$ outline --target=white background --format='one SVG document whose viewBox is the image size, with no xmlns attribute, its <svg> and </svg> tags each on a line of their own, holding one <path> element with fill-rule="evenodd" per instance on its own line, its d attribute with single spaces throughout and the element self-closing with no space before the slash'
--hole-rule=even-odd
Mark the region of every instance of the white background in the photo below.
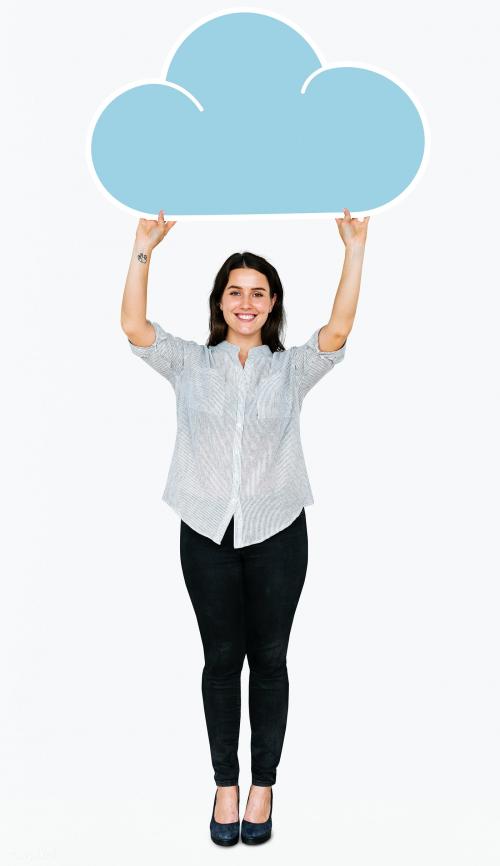
<svg viewBox="0 0 500 866">
<path fill-rule="evenodd" d="M 290 705 L 287 731 L 275 789 L 273 839 L 259 851 L 263 862 L 303 862 L 306 856 L 341 865 L 497 864 L 500 857 L 498 567 L 498 276 L 495 258 L 498 224 L 496 29 L 492 3 L 360 2 L 353 4 L 277 3 L 255 10 L 286 17 L 311 36 L 327 63 L 348 60 L 385 69 L 415 93 L 426 113 L 433 143 L 428 168 L 412 194 L 370 220 L 358 312 L 344 361 L 309 394 L 302 411 L 302 438 L 316 504 L 308 509 L 309 567 L 289 646 Z M 102 194 L 90 175 L 84 154 L 88 123 L 104 98 L 128 82 L 158 76 L 171 45 L 200 20 L 227 9 L 210 3 L 5 3 L 2 43 L 3 125 L 2 381 L 3 385 L 1 647 L 0 859 L 5 866 L 24 863 L 78 866 L 216 862 L 222 853 L 210 840 L 208 827 L 215 789 L 201 696 L 202 644 L 179 564 L 179 518 L 161 500 L 175 437 L 175 397 L 170 385 L 131 353 L 120 325 L 120 306 L 137 220 Z M 148 315 L 174 334 L 203 343 L 208 337 L 208 298 L 216 271 L 231 252 L 249 248 L 275 264 L 285 285 L 286 346 L 302 343 L 328 319 L 342 268 L 343 246 L 333 217 L 310 220 L 179 221 L 154 253 L 150 274 Z M 242 677 L 241 776 L 242 816 L 250 779 L 246 662 Z M 252 134 L 256 124 L 242 112 L 227 121 Z M 240 844 L 232 857 L 255 856 Z"/>
</svg>

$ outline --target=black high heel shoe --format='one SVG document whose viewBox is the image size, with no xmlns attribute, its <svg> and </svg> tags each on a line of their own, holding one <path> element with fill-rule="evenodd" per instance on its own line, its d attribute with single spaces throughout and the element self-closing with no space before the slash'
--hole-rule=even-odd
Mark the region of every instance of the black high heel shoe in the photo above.
<svg viewBox="0 0 500 866">
<path fill-rule="evenodd" d="M 271 786 L 271 803 L 269 817 L 266 822 L 251 822 L 243 819 L 241 823 L 241 842 L 248 844 L 258 844 L 266 841 L 271 837 L 272 829 L 273 788 Z"/>
<path fill-rule="evenodd" d="M 240 831 L 240 821 L 231 822 L 225 823 L 216 821 L 214 817 L 217 797 L 217 789 L 216 791 L 210 825 L 210 833 L 212 841 L 219 845 L 229 846 L 235 844 L 239 841 Z M 238 784 L 238 810 L 239 812 L 240 794 L 240 788 Z"/>
</svg>

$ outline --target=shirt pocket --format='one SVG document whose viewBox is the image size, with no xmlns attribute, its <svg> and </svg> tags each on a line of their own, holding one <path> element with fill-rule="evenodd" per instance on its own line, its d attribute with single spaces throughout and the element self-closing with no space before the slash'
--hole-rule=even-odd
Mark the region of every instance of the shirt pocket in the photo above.
<svg viewBox="0 0 500 866">
<path fill-rule="evenodd" d="M 257 414 L 260 419 L 285 419 L 291 414 L 292 408 L 292 403 L 290 389 L 285 378 L 282 373 L 275 373 L 260 382 L 257 397 Z"/>
<path fill-rule="evenodd" d="M 191 411 L 212 415 L 222 415 L 224 411 L 225 395 L 225 379 L 223 373 L 213 369 L 200 370 L 192 371 L 186 383 L 186 401 Z"/>
</svg>

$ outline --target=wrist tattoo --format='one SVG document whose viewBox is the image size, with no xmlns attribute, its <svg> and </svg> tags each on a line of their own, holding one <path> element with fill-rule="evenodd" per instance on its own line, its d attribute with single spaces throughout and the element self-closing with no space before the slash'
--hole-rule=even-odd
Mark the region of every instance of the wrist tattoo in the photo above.
<svg viewBox="0 0 500 866">
<path fill-rule="evenodd" d="M 137 257 L 139 261 L 143 263 L 147 262 L 147 256 L 146 254 L 141 252 L 142 253 L 139 253 Z"/>
</svg>

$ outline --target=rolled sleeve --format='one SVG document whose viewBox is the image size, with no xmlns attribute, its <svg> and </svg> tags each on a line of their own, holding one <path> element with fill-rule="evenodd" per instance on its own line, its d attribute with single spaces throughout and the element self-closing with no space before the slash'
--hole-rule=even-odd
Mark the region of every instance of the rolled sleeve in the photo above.
<svg viewBox="0 0 500 866">
<path fill-rule="evenodd" d="M 298 384 L 300 403 L 312 387 L 338 363 L 344 359 L 348 338 L 339 349 L 332 351 L 321 351 L 319 347 L 319 333 L 322 328 L 317 328 L 308 340 L 303 345 L 296 347 L 294 363 L 296 379 Z"/>
<path fill-rule="evenodd" d="M 149 346 L 144 347 L 135 345 L 128 339 L 131 351 L 136 355 L 142 358 L 145 362 L 173 384 L 176 378 L 182 371 L 186 363 L 187 351 L 192 343 L 163 330 L 159 323 L 151 322 L 155 332 L 155 341 Z"/>
</svg>

